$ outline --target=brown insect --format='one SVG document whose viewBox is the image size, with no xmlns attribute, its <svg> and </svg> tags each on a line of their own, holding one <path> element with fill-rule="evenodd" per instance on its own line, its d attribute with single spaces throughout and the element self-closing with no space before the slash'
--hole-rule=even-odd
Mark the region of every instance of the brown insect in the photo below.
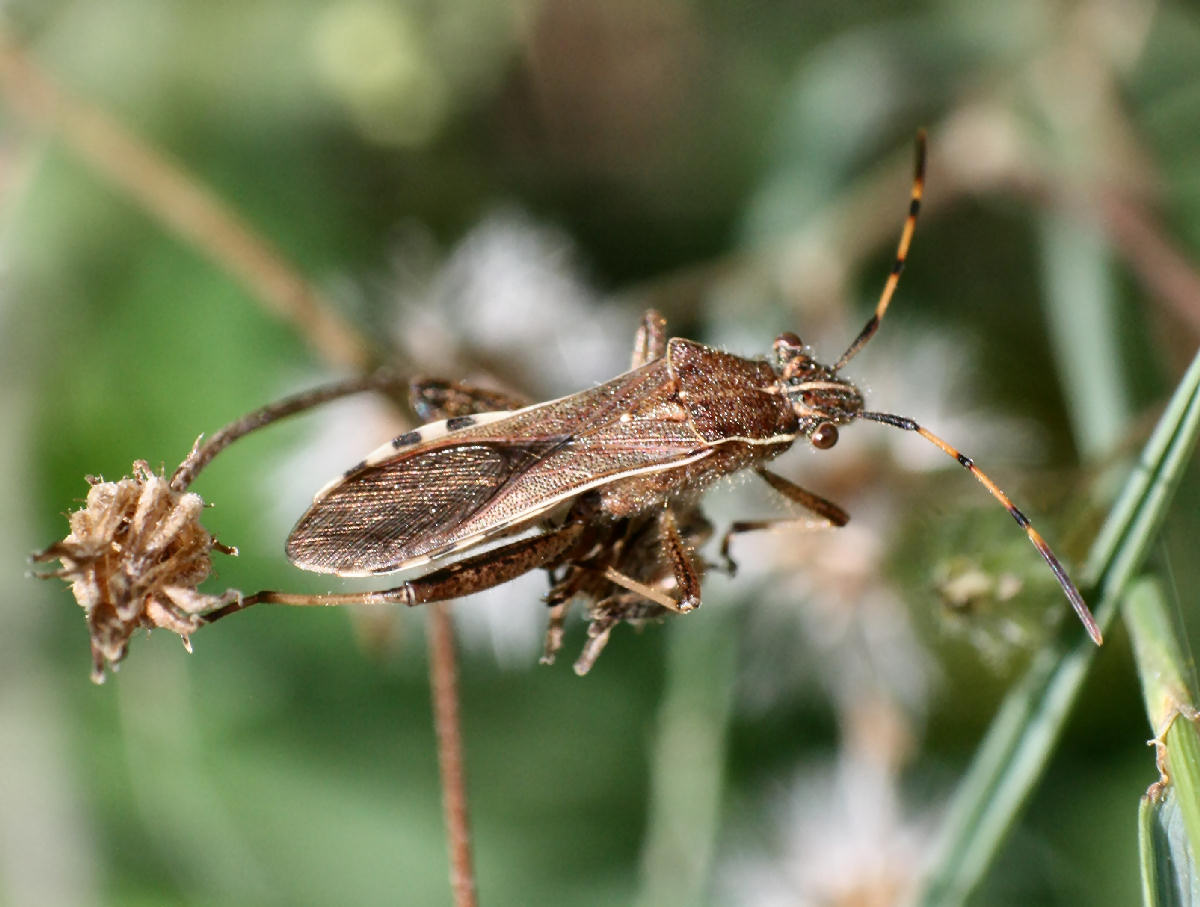
<svg viewBox="0 0 1200 907">
<path fill-rule="evenodd" d="M 677 585 L 673 566 L 667 559 L 659 539 L 659 514 L 654 510 L 629 518 L 597 520 L 588 527 L 588 545 L 578 548 L 585 553 L 558 567 L 548 569 L 552 584 L 546 600 L 551 610 L 542 662 L 552 664 L 562 644 L 566 614 L 576 598 L 584 601 L 589 615 L 588 641 L 573 668 L 581 677 L 591 669 L 617 623 L 626 622 L 638 627 L 674 612 L 676 602 L 671 596 Z M 456 382 L 415 378 L 410 384 L 410 402 L 419 417 L 428 420 L 523 408 L 528 401 Z M 699 508 L 699 495 L 687 500 L 676 500 L 672 507 L 676 527 L 698 582 L 707 565 L 694 552 L 712 536 L 713 527 Z M 664 337 L 664 322 L 656 313 L 648 312 L 637 335 L 631 367 L 637 369 L 662 353 L 650 347 Z M 727 566 L 734 569 L 727 552 L 722 550 Z"/>
<path fill-rule="evenodd" d="M 820 363 L 794 333 L 777 337 L 770 362 L 739 357 L 681 338 L 666 339 L 664 319 L 648 311 L 639 330 L 631 370 L 592 389 L 535 405 L 457 385 L 434 381 L 417 388 L 418 410 L 443 419 L 395 438 L 320 491 L 287 540 L 287 556 L 302 569 L 345 576 L 382 574 L 419 567 L 534 527 L 541 532 L 444 565 L 391 589 L 376 592 L 303 596 L 267 593 L 257 600 L 294 604 L 395 603 L 414 605 L 464 596 L 496 586 L 538 567 L 551 571 L 553 615 L 546 654 L 552 656 L 566 603 L 580 594 L 592 601 L 593 639 L 603 640 L 614 622 L 698 608 L 702 567 L 691 549 L 711 531 L 699 508 L 700 495 L 717 479 L 747 468 L 827 524 L 844 525 L 849 517 L 839 506 L 768 470 L 765 465 L 802 438 L 822 451 L 835 445 L 840 427 L 863 418 L 919 434 L 959 462 L 1008 510 L 1049 565 L 1092 639 L 1100 643 L 1099 628 L 1063 567 L 1028 519 L 972 460 L 910 418 L 866 410 L 861 392 L 839 373 L 876 332 L 894 294 L 910 246 L 923 190 L 926 140 L 920 134 L 910 206 L 893 267 L 870 319 L 833 367 Z M 730 534 L 799 522 L 785 519 L 735 523 L 721 546 L 727 555 Z"/>
<path fill-rule="evenodd" d="M 588 542 L 579 546 L 580 555 L 556 568 L 547 567 L 552 583 L 546 600 L 551 610 L 542 663 L 553 663 L 562 643 L 564 624 L 570 606 L 577 598 L 585 602 L 590 620 L 587 642 L 573 669 L 580 675 L 587 674 L 606 645 L 612 628 L 622 621 L 639 626 L 671 614 L 675 603 L 671 595 L 676 585 L 673 568 L 663 555 L 659 539 L 659 514 L 651 512 L 628 518 L 594 521 L 588 528 Z M 522 398 L 462 383 L 430 378 L 414 378 L 409 385 L 410 404 L 420 418 L 431 421 L 522 409 L 530 403 Z M 712 536 L 712 526 L 698 508 L 698 496 L 690 502 L 677 501 L 672 507 L 678 531 L 698 580 L 707 565 L 693 553 Z M 647 313 L 635 344 L 632 367 L 636 369 L 657 356 L 648 346 L 650 338 L 664 336 L 662 319 L 653 313 Z M 730 569 L 733 562 L 724 554 Z"/>
</svg>

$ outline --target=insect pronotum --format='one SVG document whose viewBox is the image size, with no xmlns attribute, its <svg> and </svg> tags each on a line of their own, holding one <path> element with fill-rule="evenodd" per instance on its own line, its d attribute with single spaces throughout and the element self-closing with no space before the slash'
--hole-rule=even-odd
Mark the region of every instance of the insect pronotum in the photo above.
<svg viewBox="0 0 1200 907">
<path fill-rule="evenodd" d="M 538 533 L 444 565 L 389 590 L 316 596 L 261 593 L 255 600 L 291 604 L 400 603 L 408 606 L 470 595 L 541 567 L 557 578 L 550 602 L 559 607 L 568 595 L 626 595 L 614 619 L 629 619 L 634 599 L 667 611 L 688 612 L 700 605 L 700 571 L 690 544 L 708 535 L 697 501 L 707 486 L 724 476 L 750 468 L 785 496 L 834 526 L 849 519 L 839 506 L 768 470 L 765 465 L 802 438 L 822 451 L 835 446 L 840 426 L 864 419 L 920 434 L 968 470 L 1009 512 L 1050 567 L 1091 638 L 1099 645 L 1102 635 L 1083 598 L 1041 535 L 1002 490 L 964 454 L 910 418 L 866 409 L 862 393 L 840 372 L 876 333 L 893 297 L 909 251 L 923 191 L 926 137 L 918 135 L 910 205 L 893 266 L 869 321 L 832 367 L 820 363 L 794 333 L 776 338 L 770 361 L 742 358 L 681 338 L 666 339 L 664 319 L 648 311 L 638 332 L 632 369 L 596 387 L 551 401 L 525 406 L 503 397 L 490 413 L 487 394 L 459 385 L 430 385 L 427 412 L 445 417 L 395 438 L 320 491 L 287 540 L 287 556 L 302 569 L 345 576 L 382 574 L 420 567 L 537 526 Z M 795 522 L 786 520 L 735 523 L 721 548 L 727 554 L 729 534 Z"/>
</svg>

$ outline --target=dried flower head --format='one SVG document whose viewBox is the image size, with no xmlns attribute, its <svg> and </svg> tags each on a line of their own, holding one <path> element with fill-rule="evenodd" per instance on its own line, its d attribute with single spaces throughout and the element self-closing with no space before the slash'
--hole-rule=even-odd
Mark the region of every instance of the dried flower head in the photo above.
<svg viewBox="0 0 1200 907">
<path fill-rule="evenodd" d="M 217 597 L 196 589 L 210 575 L 212 549 L 236 556 L 237 550 L 219 543 L 199 522 L 204 503 L 199 495 L 186 491 L 199 473 L 232 443 L 283 418 L 367 389 L 397 395 L 406 383 L 386 368 L 371 373 L 322 386 L 270 403 L 226 425 L 205 441 L 202 435 L 169 480 L 141 460 L 133 462 L 132 475 L 112 483 L 89 477 L 90 489 L 84 508 L 69 514 L 71 532 L 65 539 L 32 556 L 35 562 L 61 561 L 60 569 L 40 575 L 44 578 L 59 576 L 69 583 L 88 620 L 93 664 L 92 681 L 103 682 L 106 667 L 114 667 L 126 656 L 129 639 L 138 627 L 163 627 L 179 634 L 190 652 L 190 635 L 204 625 L 259 601 L 275 600 L 269 592 L 247 597 L 232 589 Z"/>
<path fill-rule="evenodd" d="M 238 593 L 232 590 L 219 597 L 200 592 L 196 587 L 211 574 L 211 549 L 234 555 L 236 550 L 220 544 L 199 522 L 204 503 L 200 496 L 177 487 L 141 460 L 133 462 L 132 475 L 112 483 L 89 477 L 91 485 L 84 508 L 69 514 L 70 532 L 66 538 L 33 556 L 34 561 L 60 560 L 61 568 L 41 576 L 58 576 L 69 583 L 87 618 L 91 639 L 93 682 L 102 683 L 107 665 L 114 667 L 126 656 L 129 639 L 138 627 L 162 627 L 179 634 L 190 651 L 189 636 L 203 624 L 202 614 L 237 599 Z"/>
</svg>

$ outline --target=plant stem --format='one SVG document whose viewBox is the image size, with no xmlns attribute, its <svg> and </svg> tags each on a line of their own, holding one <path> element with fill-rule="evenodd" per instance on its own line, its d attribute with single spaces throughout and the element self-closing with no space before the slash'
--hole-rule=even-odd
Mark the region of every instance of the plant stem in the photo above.
<svg viewBox="0 0 1200 907">
<path fill-rule="evenodd" d="M 1095 655 L 1095 647 L 1080 636 L 1062 633 L 1035 656 L 1024 677 L 1008 694 L 952 803 L 932 867 L 915 902 L 922 905 L 962 904 L 983 876 L 1012 822 L 1030 795 Z M 1182 379 L 1091 549 L 1082 586 L 1099 602 L 1094 612 L 1102 631 L 1116 618 L 1119 604 L 1157 534 L 1184 467 L 1191 459 L 1200 429 L 1200 353 Z"/>
<path fill-rule="evenodd" d="M 429 605 L 428 625 L 430 656 L 430 673 L 434 722 L 437 741 L 450 862 L 450 879 L 456 907 L 476 907 L 477 898 L 472 859 L 459 706 L 458 679 L 452 620 L 449 606 L 442 604 Z"/>
<path fill-rule="evenodd" d="M 244 285 L 250 294 L 278 316 L 292 322 L 324 362 L 361 372 L 379 362 L 377 351 L 285 257 L 224 202 L 168 156 L 140 139 L 107 113 L 66 93 L 0 28 L 0 94 L 8 108 L 38 127 L 54 131 L 74 152 L 153 217 L 163 223 Z"/>
</svg>

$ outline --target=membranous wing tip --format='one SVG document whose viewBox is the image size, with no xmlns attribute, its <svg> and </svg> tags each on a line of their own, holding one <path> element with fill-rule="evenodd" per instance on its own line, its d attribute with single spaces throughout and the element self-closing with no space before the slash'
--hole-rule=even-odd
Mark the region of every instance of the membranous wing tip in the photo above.
<svg viewBox="0 0 1200 907">
<path fill-rule="evenodd" d="M 454 441 L 445 438 L 402 452 L 391 451 L 386 458 L 374 463 L 369 460 L 325 489 L 299 521 L 287 541 L 288 558 L 305 570 L 351 576 L 390 572 L 417 565 L 462 548 L 537 516 L 547 508 L 502 492 L 560 442 L 554 441 L 515 444 L 490 441 Z"/>
</svg>

